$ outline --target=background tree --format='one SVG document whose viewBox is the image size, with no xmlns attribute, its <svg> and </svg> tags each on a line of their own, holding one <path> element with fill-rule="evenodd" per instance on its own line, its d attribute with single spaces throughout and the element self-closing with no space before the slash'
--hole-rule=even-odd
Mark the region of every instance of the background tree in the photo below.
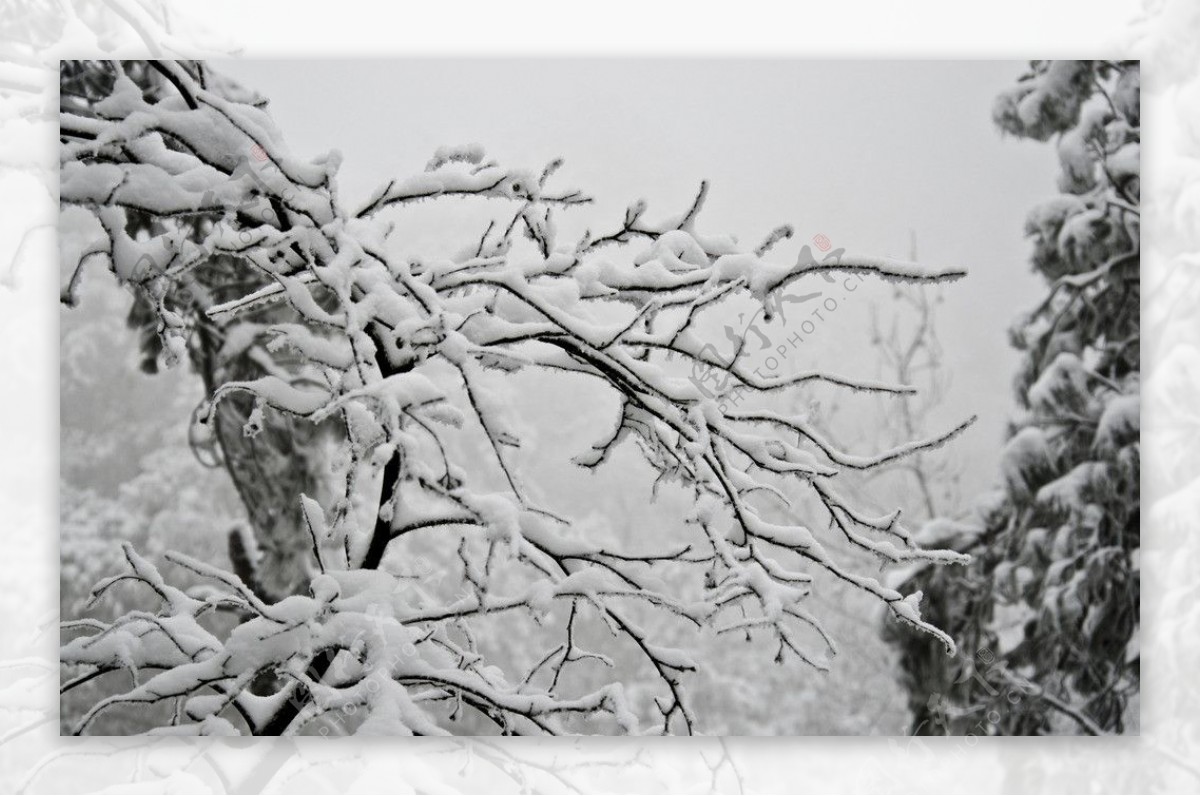
<svg viewBox="0 0 1200 796">
<path fill-rule="evenodd" d="M 896 397 L 892 406 L 883 406 L 879 416 L 884 427 L 877 437 L 886 443 L 896 445 L 919 434 L 919 430 L 935 423 L 943 408 L 951 378 L 945 366 L 942 346 L 938 331 L 938 308 L 944 300 L 943 292 L 937 287 L 895 285 L 892 291 L 892 303 L 885 307 L 871 305 L 871 342 L 877 356 L 878 377 L 920 388 L 918 393 Z M 872 473 L 872 481 L 892 475 L 900 494 L 916 494 L 916 510 L 909 515 L 925 521 L 953 511 L 958 503 L 959 468 L 946 449 L 931 453 L 920 453 L 899 460 Z M 910 232 L 909 260 L 918 261 L 916 232 Z"/>
<path fill-rule="evenodd" d="M 925 734 L 1039 734 L 1053 730 L 1098 733 L 1124 730 L 1129 720 L 1126 708 L 1139 686 L 1140 422 L 1139 65 L 1135 62 L 1035 61 L 1016 85 L 997 98 L 994 117 L 1003 132 L 1040 141 L 1056 140 L 1060 158 L 1059 195 L 1032 209 L 1025 230 L 1033 241 L 1032 266 L 1049 284 L 1046 299 L 1012 326 L 1012 343 L 1023 355 L 1014 386 L 1019 406 L 1002 459 L 1002 488 L 982 499 L 966 520 L 935 522 L 923 542 L 944 544 L 974 556 L 970 568 L 953 572 L 922 569 L 903 585 L 933 595 L 931 618 L 958 640 L 964 654 L 950 660 L 917 639 L 900 638 L 912 697 L 914 731 Z"/>
<path fill-rule="evenodd" d="M 276 599 L 307 588 L 311 565 L 308 542 L 294 532 L 301 522 L 298 494 L 320 495 L 326 487 L 325 452 L 319 450 L 323 441 L 342 435 L 335 421 L 320 424 L 298 423 L 286 414 L 270 413 L 257 418 L 259 433 L 243 434 L 254 404 L 247 395 L 234 395 L 223 401 L 208 425 L 193 421 L 188 435 L 197 458 L 206 466 L 226 468 L 246 510 L 248 525 L 236 524 L 228 532 L 228 555 L 239 576 L 265 599 Z M 179 315 L 191 332 L 184 338 L 186 359 L 202 380 L 207 395 L 225 381 L 254 379 L 272 372 L 297 370 L 304 365 L 287 351 L 268 348 L 267 330 L 272 323 L 299 320 L 297 313 L 285 303 L 264 307 L 225 323 L 216 322 L 204 313 L 215 304 L 260 288 L 269 282 L 267 275 L 245 268 L 228 254 L 215 251 L 180 278 L 180 284 L 161 299 L 167 309 Z M 111 95 L 120 68 L 152 104 L 177 91 L 167 70 L 154 61 L 108 62 L 63 60 L 60 65 L 60 111 L 93 120 L 104 116 L 96 106 Z M 193 211 L 174 213 L 168 221 L 134 202 L 123 206 L 129 235 L 155 238 L 169 231 L 199 245 L 226 211 L 215 202 L 202 203 Z M 151 375 L 177 360 L 181 352 L 163 348 L 159 315 L 148 296 L 137 291 L 126 322 L 141 335 L 139 367 Z M 178 64 L 190 77 L 224 98 L 262 108 L 266 100 L 211 71 L 201 61 Z M 74 302 L 75 283 L 70 283 L 64 295 L 68 303 Z M 249 204 L 235 211 L 243 215 L 254 208 Z M 245 173 L 251 153 L 243 153 Z M 147 252 L 148 262 L 162 252 Z"/>
<path fill-rule="evenodd" d="M 775 260 L 785 228 L 752 249 L 696 229 L 708 188 L 704 184 L 683 214 L 650 223 L 644 202 L 633 203 L 613 229 L 560 234 L 560 215 L 591 202 L 581 191 L 552 189 L 558 160 L 539 172 L 500 168 L 476 146 L 441 148 L 417 176 L 387 181 L 360 209 L 350 211 L 337 198 L 337 153 L 306 162 L 290 155 L 263 104 L 202 67 L 158 61 L 150 66 L 175 89 L 156 99 L 114 63 L 110 91 L 86 113 L 61 113 L 63 211 L 96 230 L 95 242 L 69 253 L 68 300 L 91 260 L 102 261 L 150 310 L 166 363 L 189 356 L 206 329 L 224 336 L 219 351 L 242 352 L 246 337 L 292 359 L 259 359 L 252 373 L 219 368 L 198 420 L 213 428 L 230 398 L 248 396 L 244 435 L 337 423 L 327 460 L 339 488 L 327 497 L 297 489 L 295 527 L 275 526 L 308 550 L 309 593 L 276 598 L 210 562 L 168 552 L 164 560 L 208 586 L 183 590 L 127 543 L 127 570 L 99 583 L 95 599 L 121 588 L 142 588 L 158 607 L 64 623 L 65 692 L 119 670 L 131 672 L 134 684 L 95 702 L 73 729 L 81 734 L 109 709 L 164 703 L 175 706 L 167 732 L 283 734 L 314 726 L 380 733 L 637 731 L 690 732 L 697 727 L 685 685 L 698 664 L 685 650 L 660 645 L 646 623 L 665 620 L 766 645 L 776 661 L 799 660 L 824 668 L 836 644 L 805 605 L 820 577 L 834 578 L 881 601 L 896 620 L 954 645 L 918 613 L 920 595 L 897 592 L 839 559 L 830 543 L 841 539 L 886 563 L 965 561 L 958 553 L 920 549 L 896 512 L 875 517 L 844 496 L 835 477 L 844 470 L 867 470 L 944 443 L 968 425 L 873 455 L 852 454 L 831 444 L 805 415 L 771 411 L 769 396 L 819 383 L 850 392 L 907 394 L 912 388 L 820 371 L 764 378 L 745 367 L 740 342 L 728 356 L 705 338 L 703 316 L 726 301 L 766 301 L 797 280 L 839 269 L 922 283 L 962 276 L 885 258 Z M 530 370 L 599 385 L 614 400 L 606 428 L 574 464 L 596 470 L 628 443 L 636 447 L 662 489 L 690 495 L 690 510 L 676 528 L 646 527 L 635 539 L 619 538 L 603 517 L 571 518 L 511 463 L 532 432 L 515 413 L 511 393 Z M 454 198 L 485 201 L 495 216 L 448 258 L 400 252 L 389 215 L 408 206 Z M 713 372 L 757 398 L 729 411 L 700 383 Z M 634 652 L 641 669 L 589 684 L 596 667 L 617 667 L 616 649 Z M 790 480 L 805 490 L 806 520 L 778 485 Z M 215 263 L 223 267 L 219 294 L 195 276 Z M 212 618 L 224 610 L 235 618 L 232 627 Z"/>
</svg>

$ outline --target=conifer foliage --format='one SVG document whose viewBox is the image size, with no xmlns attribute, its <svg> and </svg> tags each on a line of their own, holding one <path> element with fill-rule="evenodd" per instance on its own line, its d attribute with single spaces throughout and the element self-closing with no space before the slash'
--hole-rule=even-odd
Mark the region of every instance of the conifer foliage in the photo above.
<svg viewBox="0 0 1200 796">
<path fill-rule="evenodd" d="M 956 571 L 921 569 L 904 586 L 923 589 L 937 612 L 929 616 L 959 641 L 961 653 L 952 660 L 936 654 L 920 640 L 898 637 L 911 690 L 915 732 L 923 734 L 1038 734 L 1054 731 L 1096 734 L 1126 730 L 1129 701 L 1139 688 L 1140 408 L 1140 163 L 1139 66 L 1137 62 L 1039 61 L 995 102 L 994 120 L 1005 134 L 1054 143 L 1060 156 L 1059 194 L 1031 210 L 1025 230 L 1033 245 L 1031 267 L 1046 281 L 1046 297 L 1011 326 L 1012 344 L 1022 355 L 1014 385 L 1018 406 L 1002 456 L 999 491 L 981 498 L 971 516 L 961 521 L 940 520 L 931 527 L 930 538 L 973 556 L 972 565 Z"/>
</svg>

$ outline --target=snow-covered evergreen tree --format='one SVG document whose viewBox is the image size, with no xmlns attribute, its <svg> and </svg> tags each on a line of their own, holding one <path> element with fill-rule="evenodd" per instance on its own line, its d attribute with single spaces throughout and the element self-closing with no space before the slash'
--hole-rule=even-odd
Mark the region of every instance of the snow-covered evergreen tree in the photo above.
<svg viewBox="0 0 1200 796">
<path fill-rule="evenodd" d="M 1052 731 L 1096 733 L 1125 730 L 1129 724 L 1127 705 L 1139 686 L 1140 411 L 1139 66 L 1136 62 L 1036 61 L 1016 85 L 998 97 L 993 118 L 1004 133 L 1057 144 L 1060 161 L 1059 194 L 1031 210 L 1025 230 L 1033 242 L 1032 266 L 1047 282 L 1047 296 L 1012 326 L 1012 343 L 1023 355 L 1015 386 L 1019 407 L 1001 458 L 1001 489 L 981 499 L 968 519 L 935 521 L 921 540 L 972 554 L 971 567 L 958 571 L 921 569 L 904 586 L 924 590 L 934 608 L 929 617 L 959 642 L 961 655 L 950 661 L 917 639 L 899 638 L 909 679 L 915 731 L 924 734 L 1037 734 Z"/>
<path fill-rule="evenodd" d="M 110 675 L 122 685 L 88 709 L 73 729 L 82 734 L 107 710 L 164 702 L 175 709 L 166 733 L 281 734 L 310 730 L 392 734 L 692 731 L 699 729 L 687 692 L 690 674 L 701 665 L 687 650 L 664 646 L 647 628 L 667 620 L 705 634 L 735 634 L 763 644 L 765 657 L 826 667 L 836 645 L 807 606 L 817 570 L 879 600 L 894 619 L 953 649 L 952 639 L 920 616 L 920 593 L 903 594 L 838 558 L 836 545 L 851 544 L 886 563 L 965 563 L 962 554 L 920 548 L 896 512 L 875 517 L 844 496 L 835 477 L 844 470 L 869 470 L 946 442 L 967 424 L 869 456 L 840 450 L 804 414 L 782 414 L 750 398 L 731 409 L 721 399 L 733 387 L 760 398 L 821 383 L 845 391 L 906 394 L 910 387 L 826 372 L 762 376 L 704 332 L 704 315 L 729 300 L 768 302 L 795 281 L 838 270 L 922 284 L 963 275 L 880 257 L 785 258 L 778 250 L 792 232 L 782 227 L 756 247 L 698 230 L 707 185 L 679 215 L 652 222 L 645 202 L 634 202 L 614 225 L 576 236 L 559 233 L 559 218 L 592 202 L 579 190 L 554 188 L 560 161 L 536 171 L 503 168 L 476 146 L 445 147 L 414 176 L 387 180 L 363 206 L 349 209 L 338 197 L 338 153 L 307 161 L 291 156 L 263 101 L 199 64 L 149 63 L 172 90 L 149 95 L 123 63 L 106 66 L 112 82 L 86 113 L 65 107 L 60 118 L 63 213 L 95 229 L 94 244 L 65 252 L 69 302 L 86 270 L 104 264 L 140 297 L 167 363 L 195 357 L 198 337 L 220 335 L 222 355 L 262 349 L 248 372 L 218 367 L 198 419 L 212 428 L 230 400 L 249 399 L 240 428 L 246 437 L 334 422 L 342 430 L 325 461 L 339 487 L 329 496 L 296 490 L 294 523 L 271 528 L 306 549 L 306 590 L 285 596 L 255 587 L 252 571 L 263 527 L 239 539 L 243 573 L 170 552 L 161 558 L 202 587 L 180 588 L 178 574 L 125 545 L 126 567 L 95 586 L 96 602 L 117 589 L 139 589 L 159 607 L 64 623 L 65 691 Z M 673 529 L 650 523 L 635 536 L 616 533 L 602 517 L 573 518 L 512 465 L 515 453 L 532 434 L 512 407 L 511 392 L 529 371 L 589 382 L 613 398 L 611 416 L 597 419 L 596 443 L 573 459 L 579 468 L 600 469 L 620 447 L 634 446 L 664 486 L 690 493 L 692 508 Z M 453 257 L 421 255 L 397 240 L 394 213 L 466 198 L 494 209 L 492 222 L 463 236 Z M 594 686 L 595 675 L 621 655 L 638 659 L 646 682 L 626 690 L 616 674 Z M 794 482 L 816 508 L 804 517 L 778 483 Z M 199 276 L 219 262 L 221 291 Z"/>
</svg>

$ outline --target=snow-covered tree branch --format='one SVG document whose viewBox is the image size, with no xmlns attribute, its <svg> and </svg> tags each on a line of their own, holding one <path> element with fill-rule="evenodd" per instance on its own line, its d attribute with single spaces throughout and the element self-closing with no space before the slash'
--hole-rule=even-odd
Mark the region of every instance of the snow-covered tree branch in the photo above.
<svg viewBox="0 0 1200 796">
<path fill-rule="evenodd" d="M 324 716 L 355 711 L 357 733 L 446 734 L 468 712 L 502 733 L 701 731 L 687 696 L 688 674 L 703 664 L 681 649 L 660 646 L 642 624 L 650 613 L 702 631 L 748 634 L 775 656 L 827 668 L 836 644 L 806 605 L 819 570 L 877 598 L 897 621 L 953 650 L 952 639 L 920 616 L 920 593 L 903 594 L 839 559 L 842 541 L 870 552 L 884 565 L 898 562 L 965 563 L 961 553 L 921 549 L 896 510 L 877 517 L 838 488 L 839 472 L 877 468 L 948 442 L 971 421 L 881 452 L 839 450 L 807 417 L 756 407 L 728 411 L 706 386 L 711 379 L 761 397 L 822 383 L 847 393 L 909 394 L 912 386 L 864 378 L 852 370 L 763 376 L 745 363 L 741 346 L 725 357 L 705 330 L 704 317 L 739 297 L 767 303 L 791 284 L 834 270 L 914 283 L 954 280 L 964 273 L 850 253 L 822 263 L 780 252 L 786 227 L 751 247 L 701 229 L 708 183 L 679 214 L 656 219 L 643 201 L 580 237 L 559 232 L 561 216 L 587 211 L 589 195 L 560 181 L 560 160 L 532 170 L 498 165 L 478 146 L 442 148 L 414 175 L 387 179 L 365 205 L 347 208 L 338 197 L 338 153 L 307 162 L 291 155 L 262 100 L 199 63 L 152 62 L 163 90 L 151 97 L 130 75 L 143 66 L 115 63 L 88 66 L 110 76 L 111 90 L 85 109 L 65 108 L 61 118 L 62 210 L 93 218 L 97 239 L 71 262 L 63 301 L 73 301 L 86 270 L 106 266 L 150 312 L 166 363 L 197 359 L 197 335 L 215 336 L 203 350 L 251 362 L 240 372 L 217 369 L 197 422 L 211 429 L 238 417 L 246 437 L 293 428 L 329 428 L 336 488 L 297 490 L 279 533 L 301 552 L 303 577 L 265 588 L 254 583 L 255 532 L 237 543 L 247 563 L 238 574 L 175 553 L 156 564 L 126 545 L 126 568 L 95 586 L 96 601 L 115 589 L 143 589 L 158 609 L 64 624 L 64 691 L 101 676 L 131 677 L 131 685 L 96 703 L 73 728 L 79 734 L 113 706 L 164 702 L 175 706 L 173 722 L 155 732 L 294 734 Z M 601 521 L 580 522 L 549 501 L 513 461 L 526 433 L 507 396 L 516 374 L 528 370 L 582 380 L 616 399 L 616 412 L 596 421 L 596 442 L 573 459 L 579 468 L 601 468 L 619 445 L 634 445 L 662 482 L 691 492 L 695 508 L 681 520 L 685 541 L 646 526 L 633 544 Z M 478 202 L 491 209 L 490 223 L 463 233 L 452 257 L 398 256 L 395 218 L 413 205 Z M 648 727 L 621 684 L 574 679 L 583 662 L 607 664 L 613 646 L 626 646 L 654 673 L 658 719 Z M 483 653 L 478 629 L 503 620 L 550 629 L 559 641 L 538 652 L 523 671 L 507 670 Z M 452 453 L 459 435 L 475 435 L 481 452 L 469 468 Z M 791 480 L 815 507 L 807 511 L 778 485 Z M 476 465 L 495 468 L 500 489 L 474 477 Z M 172 572 L 206 584 L 184 590 Z M 596 629 L 617 639 L 598 650 Z M 215 614 L 237 618 L 231 629 L 211 619 Z"/>
</svg>

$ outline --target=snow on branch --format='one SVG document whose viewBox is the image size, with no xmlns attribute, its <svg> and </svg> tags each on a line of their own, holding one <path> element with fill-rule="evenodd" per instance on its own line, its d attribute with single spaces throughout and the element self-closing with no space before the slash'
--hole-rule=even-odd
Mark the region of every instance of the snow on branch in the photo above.
<svg viewBox="0 0 1200 796">
<path fill-rule="evenodd" d="M 699 231 L 707 182 L 681 215 L 649 223 L 645 202 L 632 204 L 613 232 L 567 241 L 554 216 L 592 201 L 581 190 L 552 188 L 561 160 L 538 171 L 499 167 L 476 146 L 439 149 L 420 174 L 389 180 L 357 211 L 346 210 L 335 193 L 336 153 L 307 163 L 291 155 L 266 111 L 205 89 L 180 65 L 156 65 L 178 94 L 152 105 L 123 73 L 93 118 L 63 117 L 62 204 L 93 214 L 104 239 L 83 251 L 72 272 L 99 258 L 154 306 L 166 351 L 178 351 L 195 323 L 179 303 L 189 273 L 214 255 L 233 258 L 254 287 L 204 304 L 205 317 L 233 327 L 269 304 L 286 303 L 302 322 L 271 327 L 277 343 L 295 350 L 317 375 L 274 374 L 216 385 L 206 415 L 231 393 L 249 393 L 257 409 L 316 422 L 335 414 L 344 419 L 349 466 L 339 501 L 327 506 L 297 494 L 314 557 L 310 592 L 268 604 L 235 576 L 202 562 L 171 555 L 171 565 L 211 584 L 203 600 L 172 587 L 154 565 L 126 549 L 130 569 L 97 589 L 133 580 L 150 588 L 161 608 L 72 629 L 61 658 L 87 678 L 127 669 L 135 685 L 95 704 L 74 730 L 84 733 L 99 714 L 119 705 L 165 702 L 178 706 L 170 732 L 286 734 L 349 707 L 365 709 L 359 732 L 434 734 L 466 709 L 504 733 L 695 731 L 698 720 L 687 699 L 687 675 L 701 665 L 683 651 L 656 645 L 639 620 L 648 611 L 688 625 L 770 638 L 780 661 L 790 656 L 825 669 L 836 645 L 804 605 L 814 586 L 806 567 L 821 569 L 880 600 L 897 620 L 954 644 L 919 615 L 920 594 L 900 594 L 838 559 L 836 540 L 869 551 L 882 562 L 961 563 L 959 554 L 919 549 L 895 513 L 877 519 L 856 507 L 833 486 L 843 470 L 868 468 L 944 444 L 968 425 L 870 457 L 841 452 L 804 419 L 766 412 L 728 413 L 688 374 L 691 364 L 720 368 L 752 392 L 795 391 L 818 381 L 852 391 L 907 393 L 912 388 L 820 371 L 764 379 L 711 355 L 700 318 L 739 294 L 764 302 L 792 283 L 835 269 L 914 283 L 953 280 L 965 272 L 861 255 L 816 263 L 806 249 L 791 263 L 777 252 L 792 230 L 782 226 L 753 250 Z M 631 441 L 660 476 L 694 494 L 685 547 L 663 539 L 632 550 L 600 523 L 585 531 L 539 502 L 511 460 L 523 433 L 492 376 L 525 369 L 585 376 L 620 400 L 601 440 L 574 460 L 582 467 L 600 467 L 614 448 Z M 389 254 L 390 214 L 414 203 L 464 200 L 492 203 L 497 215 L 456 258 L 414 261 Z M 657 722 L 645 728 L 618 682 L 590 689 L 570 684 L 581 662 L 608 659 L 580 645 L 585 623 L 609 629 L 658 680 Z M 561 628 L 562 640 L 519 677 L 479 653 L 473 629 L 513 614 Z M 447 453 L 449 428 L 477 430 L 507 487 L 497 493 L 472 482 Z M 808 525 L 770 523 L 758 498 L 767 492 L 791 507 L 802 492 L 821 506 Z M 419 538 L 441 553 L 422 571 L 404 575 L 396 551 Z M 700 573 L 706 585 L 700 597 L 674 593 L 663 573 L 674 566 Z M 200 616 L 233 606 L 243 620 L 224 638 L 205 628 Z M 349 508 L 374 485 L 379 491 L 375 521 L 364 525 Z M 132 215 L 152 218 L 154 234 L 134 236 L 127 231 Z M 808 648 L 813 631 L 824 649 Z"/>
</svg>

